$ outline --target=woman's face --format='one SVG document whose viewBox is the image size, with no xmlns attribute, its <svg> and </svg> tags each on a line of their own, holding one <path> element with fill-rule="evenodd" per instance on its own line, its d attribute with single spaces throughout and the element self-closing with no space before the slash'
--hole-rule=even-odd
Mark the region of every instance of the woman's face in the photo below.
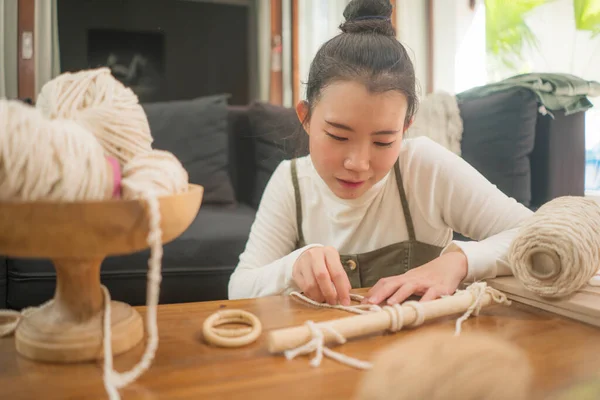
<svg viewBox="0 0 600 400">
<path fill-rule="evenodd" d="M 328 86 L 321 92 L 321 96 L 314 108 L 310 120 L 303 126 L 309 136 L 309 147 L 312 160 L 316 170 L 332 191 L 341 199 L 351 199 L 358 198 L 379 181 L 389 172 L 398 158 L 403 134 L 406 129 L 404 125 L 408 104 L 405 95 L 397 91 L 390 91 L 382 93 L 370 93 L 362 83 L 350 81 L 339 81 Z M 300 102 L 297 107 L 298 117 L 303 121 L 308 112 L 308 105 L 304 102 Z"/>
</svg>

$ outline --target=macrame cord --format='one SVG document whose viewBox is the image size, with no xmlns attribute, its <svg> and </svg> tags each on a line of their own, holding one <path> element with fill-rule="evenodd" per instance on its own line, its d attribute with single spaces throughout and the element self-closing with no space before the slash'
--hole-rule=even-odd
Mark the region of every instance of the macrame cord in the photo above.
<svg viewBox="0 0 600 400">
<path fill-rule="evenodd" d="M 423 324 L 425 320 L 425 311 L 422 303 L 415 301 L 408 301 L 401 304 L 396 304 L 389 306 L 367 305 L 363 304 L 351 306 L 335 305 L 317 302 L 294 290 L 290 295 L 310 305 L 321 308 L 337 309 L 353 313 L 360 314 L 385 311 L 390 317 L 389 331 L 393 333 L 400 331 L 405 327 L 417 327 Z M 341 363 L 359 369 L 367 370 L 373 367 L 372 363 L 360 360 L 332 350 L 325 346 L 325 339 L 324 332 L 326 331 L 332 335 L 338 344 L 346 344 L 346 339 L 327 322 L 319 323 L 310 320 L 305 322 L 311 333 L 312 338 L 309 342 L 296 348 L 284 351 L 286 359 L 291 360 L 298 356 L 316 352 L 309 364 L 317 368 L 321 363 L 324 355 Z M 510 302 L 504 294 L 490 287 L 484 282 L 477 282 L 462 290 L 457 290 L 453 296 L 471 295 L 473 300 L 466 312 L 456 321 L 455 336 L 460 335 L 462 323 L 472 315 L 478 316 L 482 305 L 482 301 L 486 293 L 490 295 L 494 303 L 510 305 Z M 412 323 L 405 326 L 403 305 L 413 308 L 416 314 L 416 320 Z M 350 294 L 351 300 L 362 301 L 365 297 L 355 294 Z"/>
<path fill-rule="evenodd" d="M 148 206 L 149 230 L 147 241 L 150 248 L 150 253 L 147 289 L 147 302 L 146 325 L 148 339 L 142 359 L 129 371 L 120 373 L 113 369 L 111 333 L 111 318 L 110 295 L 108 290 L 102 285 L 105 300 L 103 349 L 104 353 L 104 384 L 110 400 L 120 400 L 118 390 L 128 385 L 134 381 L 149 368 L 154 357 L 158 346 L 157 309 L 161 278 L 162 240 L 162 231 L 160 227 L 160 210 L 157 198 L 152 192 L 146 192 L 141 195 Z"/>
</svg>

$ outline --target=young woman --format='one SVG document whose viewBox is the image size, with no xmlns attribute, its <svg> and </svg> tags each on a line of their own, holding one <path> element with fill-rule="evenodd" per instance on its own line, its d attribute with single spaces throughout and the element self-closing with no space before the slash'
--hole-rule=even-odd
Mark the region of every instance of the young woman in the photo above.
<svg viewBox="0 0 600 400">
<path fill-rule="evenodd" d="M 264 192 L 246 247 L 229 282 L 230 299 L 275 295 L 297 290 L 318 301 L 348 305 L 350 288 L 370 287 L 366 300 L 373 304 L 402 302 L 413 294 L 425 301 L 455 292 L 459 284 L 512 273 L 506 261 L 507 249 L 519 226 L 532 212 L 500 191 L 460 157 L 427 138 L 403 139 L 403 134 L 410 126 L 417 104 L 414 69 L 405 49 L 396 39 L 390 19 L 392 8 L 388 0 L 353 0 L 347 6 L 340 34 L 323 45 L 312 62 L 307 85 L 307 99 L 297 104 L 296 111 L 309 138 L 309 156 L 281 163 L 272 176 Z M 452 242 L 452 230 L 476 240 L 472 242 Z"/>
</svg>

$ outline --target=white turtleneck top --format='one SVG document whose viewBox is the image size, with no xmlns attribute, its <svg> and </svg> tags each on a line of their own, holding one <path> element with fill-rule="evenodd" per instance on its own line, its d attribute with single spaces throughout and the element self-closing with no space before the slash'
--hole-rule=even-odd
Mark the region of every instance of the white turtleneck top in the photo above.
<svg viewBox="0 0 600 400">
<path fill-rule="evenodd" d="M 333 246 L 341 254 L 352 254 L 368 252 L 409 238 L 399 193 L 393 170 L 359 198 L 350 200 L 339 199 L 328 187 L 314 168 L 309 155 L 297 160 L 297 172 L 302 204 L 302 229 L 307 246 L 295 250 L 297 238 L 296 209 L 290 160 L 283 161 L 274 172 L 266 187 L 247 243 L 229 283 L 229 299 L 258 297 L 286 293 L 297 289 L 292 278 L 293 265 L 304 250 L 316 246 Z M 399 158 L 400 168 L 417 240 L 444 248 L 442 254 L 449 251 L 463 251 L 468 261 L 468 272 L 465 282 L 512 274 L 507 262 L 507 250 L 521 222 L 532 214 L 531 210 L 501 192 L 466 161 L 428 138 L 404 139 Z M 475 240 L 471 242 L 452 241 L 453 230 Z"/>
</svg>

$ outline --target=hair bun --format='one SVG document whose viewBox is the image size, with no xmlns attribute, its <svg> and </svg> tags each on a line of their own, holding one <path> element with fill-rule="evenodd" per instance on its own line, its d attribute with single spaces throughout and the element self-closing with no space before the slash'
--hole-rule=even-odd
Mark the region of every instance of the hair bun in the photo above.
<svg viewBox="0 0 600 400">
<path fill-rule="evenodd" d="M 391 21 L 391 17 L 393 8 L 389 0 L 352 0 L 346 7 L 343 13 L 346 21 L 340 25 L 340 29 L 345 33 L 363 33 L 380 34 L 394 37 L 396 33 Z"/>
</svg>

